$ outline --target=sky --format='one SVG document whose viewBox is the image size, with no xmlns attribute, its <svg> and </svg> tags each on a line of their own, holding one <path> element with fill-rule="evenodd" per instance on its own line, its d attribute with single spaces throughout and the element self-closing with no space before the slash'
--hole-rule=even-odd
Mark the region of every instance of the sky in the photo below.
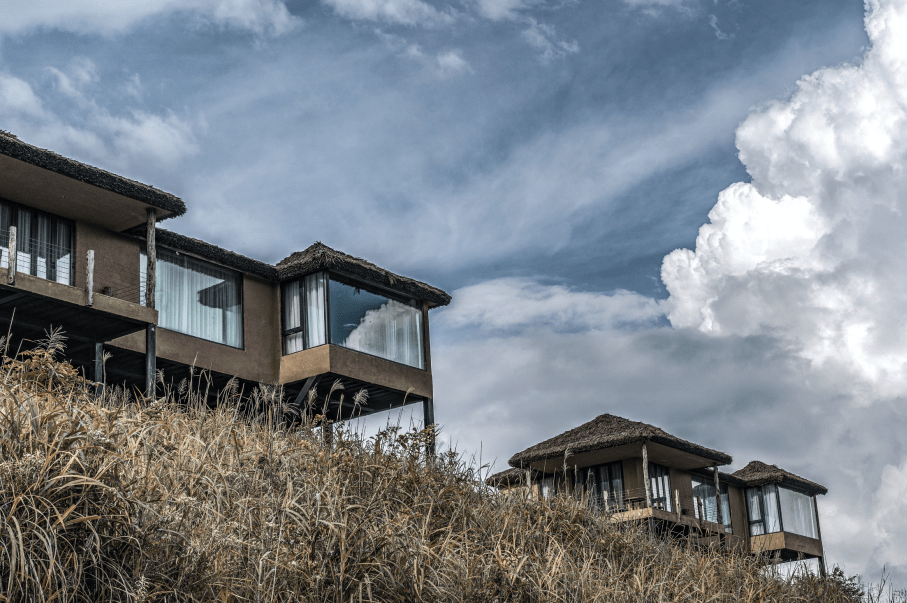
<svg viewBox="0 0 907 603">
<path fill-rule="evenodd" d="M 884 566 L 897 586 L 907 582 L 907 272 L 907 0 L 552 0 L 37 0 L 25 3 L 6 0 L 0 25 L 0 127 L 31 143 L 161 188 L 183 198 L 190 211 L 163 226 L 272 263 L 317 241 L 450 291 L 453 304 L 431 312 L 435 413 L 445 443 L 500 470 L 513 453 L 607 412 L 657 425 L 672 434 L 733 455 L 733 471 L 758 458 L 828 486 L 818 503 L 828 561 L 877 582 Z"/>
</svg>

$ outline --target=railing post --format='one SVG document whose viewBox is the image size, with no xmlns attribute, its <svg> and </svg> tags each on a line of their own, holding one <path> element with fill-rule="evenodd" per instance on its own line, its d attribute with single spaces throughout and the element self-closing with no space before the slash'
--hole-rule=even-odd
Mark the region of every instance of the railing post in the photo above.
<svg viewBox="0 0 907 603">
<path fill-rule="evenodd" d="M 9 232 L 9 258 L 8 281 L 8 285 L 15 285 L 15 277 L 17 270 L 17 229 L 15 226 L 11 226 Z"/>
<path fill-rule="evenodd" d="M 721 504 L 720 487 L 718 467 L 717 463 L 713 463 L 714 479 L 714 486 L 716 491 L 715 495 L 716 509 L 716 523 L 717 523 L 723 526 Z"/>
<path fill-rule="evenodd" d="M 648 459 L 646 443 L 643 441 L 642 449 L 643 477 L 647 508 L 651 508 L 652 505 L 651 500 L 650 483 L 648 465 Z"/>
<path fill-rule="evenodd" d="M 677 524 L 681 522 L 681 514 L 680 499 L 679 490 L 675 488 L 675 508 L 677 520 Z"/>
<path fill-rule="evenodd" d="M 87 304 L 89 306 L 93 306 L 93 286 L 94 264 L 94 250 L 88 250 L 86 254 L 86 282 Z"/>
</svg>

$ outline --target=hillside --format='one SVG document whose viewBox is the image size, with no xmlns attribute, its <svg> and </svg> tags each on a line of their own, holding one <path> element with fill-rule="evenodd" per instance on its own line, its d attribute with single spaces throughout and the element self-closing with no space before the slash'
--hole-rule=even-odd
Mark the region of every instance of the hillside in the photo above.
<svg viewBox="0 0 907 603">
<path fill-rule="evenodd" d="M 5 359 L 0 378 L 0 504 L 7 522 L 0 534 L 0 591 L 5 601 L 380 601 L 385 602 L 496 601 L 583 602 L 730 601 L 768 603 L 787 601 L 834 603 L 854 600 L 854 586 L 838 572 L 827 581 L 803 572 L 784 579 L 744 556 L 728 557 L 651 537 L 646 531 L 614 527 L 604 518 L 567 499 L 546 503 L 501 495 L 482 486 L 477 469 L 450 452 L 428 462 L 423 452 L 426 433 L 388 430 L 364 442 L 338 426 L 330 443 L 321 440 L 320 430 L 304 423 L 293 427 L 275 418 L 287 411 L 273 405 L 278 393 L 264 388 L 253 394 L 255 408 L 271 410 L 253 416 L 236 411 L 240 392 L 223 392 L 216 412 L 201 404 L 204 375 L 150 404 L 135 403 L 127 392 L 109 387 L 99 395 L 67 364 L 55 360 L 64 340 L 55 334 L 34 351 Z"/>
</svg>

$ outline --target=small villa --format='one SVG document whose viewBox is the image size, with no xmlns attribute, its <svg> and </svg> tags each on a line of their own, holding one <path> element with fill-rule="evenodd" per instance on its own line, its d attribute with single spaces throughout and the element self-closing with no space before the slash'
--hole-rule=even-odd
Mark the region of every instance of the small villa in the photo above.
<svg viewBox="0 0 907 603">
<path fill-rule="evenodd" d="M 14 350 L 43 338 L 48 327 L 62 327 L 68 340 L 67 358 L 91 380 L 130 387 L 154 397 L 160 383 L 180 383 L 194 368 L 206 370 L 213 392 L 236 380 L 249 391 L 258 383 L 280 384 L 291 401 L 301 405 L 313 389 L 325 395 L 338 379 L 345 388 L 327 401 L 327 415 L 333 421 L 421 402 L 427 427 L 434 419 L 428 311 L 449 304 L 451 296 L 436 287 L 398 274 L 316 242 L 272 265 L 159 227 L 160 222 L 179 217 L 188 210 L 177 196 L 25 143 L 10 133 L 0 131 L 0 325 L 5 333 L 12 324 L 10 346 Z M 351 395 L 365 388 L 369 396 L 365 404 L 353 404 Z"/>
<path fill-rule="evenodd" d="M 486 483 L 499 489 L 544 498 L 560 495 L 575 497 L 609 514 L 613 521 L 648 521 L 661 532 L 694 537 L 700 544 L 719 544 L 727 549 L 735 548 L 783 561 L 815 558 L 824 573 L 824 555 L 815 497 L 828 493 L 825 487 L 772 465 L 755 460 L 735 473 L 721 472 L 718 467 L 732 463 L 730 455 L 670 435 L 658 427 L 604 413 L 587 423 L 516 453 L 509 461 L 511 468 L 487 478 Z"/>
</svg>

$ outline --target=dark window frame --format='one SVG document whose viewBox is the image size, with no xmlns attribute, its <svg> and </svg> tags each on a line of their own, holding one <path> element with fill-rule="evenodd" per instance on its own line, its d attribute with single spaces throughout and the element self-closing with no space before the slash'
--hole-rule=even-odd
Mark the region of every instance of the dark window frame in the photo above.
<svg viewBox="0 0 907 603">
<path fill-rule="evenodd" d="M 752 537 L 751 525 L 760 524 L 763 531 L 762 535 L 784 532 L 784 522 L 780 502 L 780 496 L 778 484 L 773 483 L 750 487 L 745 490 L 745 499 L 747 511 L 747 519 L 748 533 Z M 776 532 L 767 532 L 766 515 L 765 511 L 768 505 L 765 493 L 765 486 L 774 486 L 776 489 L 776 510 L 779 528 Z M 760 520 L 750 520 L 751 508 L 749 490 L 758 490 L 759 494 L 758 499 L 760 507 Z"/>
<path fill-rule="evenodd" d="M 16 252 L 28 253 L 33 256 L 29 269 L 29 275 L 37 277 L 37 267 L 38 263 L 36 257 L 37 253 L 31 247 L 37 239 L 38 231 L 38 217 L 42 216 L 50 220 L 50 241 L 56 241 L 58 233 L 58 223 L 63 222 L 69 225 L 70 233 L 70 246 L 72 257 L 69 269 L 69 286 L 75 286 L 76 242 L 76 224 L 74 220 L 69 219 L 0 197 L 0 204 L 4 204 L 10 207 L 10 226 L 16 225 L 18 221 L 18 211 L 23 210 L 30 212 L 34 218 L 31 222 L 28 237 L 30 247 L 27 251 L 20 248 Z M 56 262 L 47 257 L 47 270 L 56 274 Z M 6 235 L 8 244 L 9 229 L 0 235 Z M 56 283 L 56 279 L 46 278 L 42 279 Z"/>
</svg>

